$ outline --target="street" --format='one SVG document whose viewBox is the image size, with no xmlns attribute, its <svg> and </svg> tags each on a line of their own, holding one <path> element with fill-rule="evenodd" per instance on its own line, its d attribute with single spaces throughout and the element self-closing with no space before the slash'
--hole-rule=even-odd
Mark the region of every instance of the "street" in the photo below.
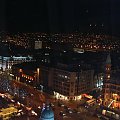
<svg viewBox="0 0 120 120">
<path fill-rule="evenodd" d="M 99 120 L 98 117 L 94 116 L 95 115 L 90 114 L 90 110 L 89 112 L 88 109 L 82 106 L 79 106 L 78 108 L 78 103 L 81 101 L 71 101 L 73 102 L 69 101 L 60 101 L 55 99 L 54 96 L 52 96 L 46 93 L 42 92 L 38 91 L 40 90 L 34 89 L 32 86 L 28 85 L 24 84 L 26 83 L 17 82 L 19 81 L 12 80 L 11 83 L 12 89 L 14 89 L 14 87 L 19 90 L 20 89 L 22 89 L 26 91 L 27 92 L 27 96 L 25 96 L 22 98 L 20 97 L 19 99 L 19 95 L 20 93 L 16 96 L 18 100 L 19 100 L 26 106 L 31 107 L 35 112 L 36 110 L 36 112 L 38 116 L 33 118 L 33 117 L 28 115 L 29 119 L 29 120 L 33 120 L 35 119 L 37 120 L 40 116 L 40 114 L 43 104 L 44 103 L 48 101 L 54 105 L 52 106 L 55 116 L 55 120 Z M 18 120 L 22 118 L 22 119 L 26 119 L 25 115 L 24 117 L 21 116 L 17 118 Z M 2 79 L 10 78 L 8 76 L 6 77 L 2 77 Z M 58 105 L 59 102 L 62 105 Z M 41 106 L 40 107 L 40 108 L 37 107 Z M 91 111 L 92 113 L 92 110 Z"/>
</svg>

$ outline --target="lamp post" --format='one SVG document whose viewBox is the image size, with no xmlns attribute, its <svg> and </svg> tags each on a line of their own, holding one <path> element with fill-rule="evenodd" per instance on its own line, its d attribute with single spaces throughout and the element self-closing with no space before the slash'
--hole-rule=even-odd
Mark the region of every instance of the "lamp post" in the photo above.
<svg viewBox="0 0 120 120">
<path fill-rule="evenodd" d="M 37 68 L 37 83 L 39 83 L 39 78 L 40 70 L 41 69 Z"/>
<path fill-rule="evenodd" d="M 80 74 L 79 76 L 80 72 L 80 65 L 78 65 L 78 70 L 77 83 L 77 96 L 79 92 L 79 86 Z"/>
<path fill-rule="evenodd" d="M 79 76 L 80 72 L 80 65 L 78 65 L 78 72 L 77 76 L 78 74 L 77 79 L 77 109 L 78 107 L 78 96 L 79 90 L 79 86 L 80 74 Z"/>
</svg>

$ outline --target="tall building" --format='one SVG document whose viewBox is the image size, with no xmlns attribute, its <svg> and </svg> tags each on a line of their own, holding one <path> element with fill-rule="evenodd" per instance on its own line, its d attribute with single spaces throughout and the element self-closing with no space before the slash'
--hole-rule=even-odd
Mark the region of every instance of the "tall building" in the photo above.
<svg viewBox="0 0 120 120">
<path fill-rule="evenodd" d="M 71 65 L 63 64 L 58 64 L 58 66 L 54 69 L 53 80 L 53 87 L 55 98 L 59 99 L 70 100 L 77 100 L 81 99 L 81 98 L 84 93 L 88 93 L 94 89 L 94 81 L 93 79 L 94 71 L 91 66 L 88 65 L 84 63 L 82 63 L 80 64 L 75 66 L 75 67 Z"/>
<path fill-rule="evenodd" d="M 120 113 L 120 70 L 116 70 L 112 72 L 111 75 L 111 80 L 109 88 L 110 88 L 110 98 L 112 102 L 111 107 L 116 108 Z"/>
<path fill-rule="evenodd" d="M 110 53 L 107 57 L 105 66 L 105 70 L 104 81 L 104 105 L 109 105 L 108 100 L 110 97 L 110 87 L 109 89 L 110 84 L 110 80 L 111 66 L 111 60 Z"/>
<path fill-rule="evenodd" d="M 114 108 L 119 111 L 120 109 L 120 75 L 119 77 L 120 73 L 120 69 L 114 69 L 113 71 L 112 67 L 110 53 L 107 57 L 105 69 L 104 85 L 103 92 L 104 90 L 103 94 L 104 92 L 104 97 L 103 104 L 109 108 Z"/>
</svg>

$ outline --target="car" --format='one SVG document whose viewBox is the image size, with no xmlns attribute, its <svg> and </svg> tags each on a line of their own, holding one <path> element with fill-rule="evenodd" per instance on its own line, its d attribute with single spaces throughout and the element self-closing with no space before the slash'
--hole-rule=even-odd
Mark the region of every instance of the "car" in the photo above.
<svg viewBox="0 0 120 120">
<path fill-rule="evenodd" d="M 31 113 L 31 115 L 33 115 L 37 116 L 37 113 L 36 112 L 32 110 Z"/>
<path fill-rule="evenodd" d="M 67 111 L 65 112 L 69 113 L 73 113 L 73 110 L 70 108 L 69 108 L 65 110 Z"/>
<path fill-rule="evenodd" d="M 16 116 L 21 116 L 21 113 L 17 113 Z"/>
<path fill-rule="evenodd" d="M 77 113 L 79 114 L 81 112 L 78 111 Z"/>
<path fill-rule="evenodd" d="M 61 107 L 64 107 L 66 105 L 62 104 L 61 103 Z"/>
<path fill-rule="evenodd" d="M 22 116 L 23 114 L 24 116 L 24 112 L 20 112 Z"/>
<path fill-rule="evenodd" d="M 86 108 L 89 108 L 89 106 L 87 105 L 83 106 Z"/>
<path fill-rule="evenodd" d="M 30 95 L 33 96 L 35 96 L 31 93 Z"/>
<path fill-rule="evenodd" d="M 41 106 L 38 106 L 38 109 L 41 109 Z"/>
<path fill-rule="evenodd" d="M 66 116 L 65 112 L 64 114 L 63 112 L 62 116 Z"/>
<path fill-rule="evenodd" d="M 69 118 L 69 117 L 65 115 L 65 116 L 62 117 L 64 118 Z"/>
<path fill-rule="evenodd" d="M 70 108 L 69 113 L 73 113 L 73 112 Z"/>
<path fill-rule="evenodd" d="M 62 111 L 60 111 L 59 115 L 63 116 L 67 115 Z"/>
<path fill-rule="evenodd" d="M 21 109 L 19 110 L 18 111 L 18 112 L 22 112 L 22 109 Z"/>
<path fill-rule="evenodd" d="M 52 103 L 50 103 L 50 106 L 54 107 L 54 104 Z"/>
<path fill-rule="evenodd" d="M 59 115 L 61 115 L 62 117 L 63 111 L 60 111 Z"/>
</svg>

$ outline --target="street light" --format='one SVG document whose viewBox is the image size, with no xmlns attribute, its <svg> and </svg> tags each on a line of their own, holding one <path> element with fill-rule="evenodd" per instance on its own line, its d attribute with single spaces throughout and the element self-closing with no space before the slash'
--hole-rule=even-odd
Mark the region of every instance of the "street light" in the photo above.
<svg viewBox="0 0 120 120">
<path fill-rule="evenodd" d="M 80 68 L 80 65 L 78 65 L 78 72 L 77 85 L 77 94 L 78 96 L 79 86 L 80 74 L 79 76 L 80 70 L 79 72 Z"/>
</svg>

